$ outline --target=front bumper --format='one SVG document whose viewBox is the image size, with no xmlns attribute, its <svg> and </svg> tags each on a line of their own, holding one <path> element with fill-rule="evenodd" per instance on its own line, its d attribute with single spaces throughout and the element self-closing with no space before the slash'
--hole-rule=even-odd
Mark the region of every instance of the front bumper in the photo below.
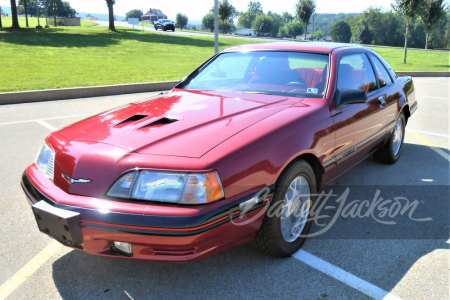
<svg viewBox="0 0 450 300">
<path fill-rule="evenodd" d="M 253 195 L 242 198 L 207 212 L 195 215 L 177 216 L 140 214 L 123 211 L 104 210 L 83 206 L 83 202 L 92 202 L 92 198 L 68 194 L 52 184 L 38 172 L 33 164 L 22 175 L 22 187 L 31 205 L 42 200 L 54 207 L 80 214 L 79 224 L 82 234 L 82 243 L 75 245 L 66 243 L 62 240 L 56 239 L 67 246 L 85 251 L 90 254 L 131 259 L 163 261 L 189 261 L 203 259 L 253 239 L 261 224 L 270 200 L 270 195 L 260 199 L 258 203 L 243 216 L 239 209 L 239 205 L 244 202 L 253 199 Z M 115 241 L 130 243 L 133 248 L 133 256 L 129 257 L 115 251 L 112 246 Z M 96 199 L 103 202 L 105 199 Z M 75 207 L 74 202 L 79 202 Z M 42 185 L 40 181 L 45 181 Z"/>
</svg>

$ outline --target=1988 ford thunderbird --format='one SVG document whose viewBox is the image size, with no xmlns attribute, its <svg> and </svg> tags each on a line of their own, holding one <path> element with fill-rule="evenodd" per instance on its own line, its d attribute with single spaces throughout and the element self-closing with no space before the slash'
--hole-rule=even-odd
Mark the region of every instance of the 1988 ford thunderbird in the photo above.
<svg viewBox="0 0 450 300">
<path fill-rule="evenodd" d="M 370 155 L 378 162 L 392 164 L 398 160 L 402 151 L 406 122 L 417 108 L 412 77 L 399 77 L 379 54 L 367 48 L 348 44 L 318 43 L 271 43 L 233 47 L 213 56 L 166 94 L 115 108 L 71 125 L 53 133 L 45 140 L 34 164 L 28 167 L 22 176 L 22 186 L 30 202 L 39 230 L 65 245 L 97 255 L 130 259 L 180 261 L 198 260 L 251 240 L 264 252 L 279 257 L 289 257 L 301 247 L 311 226 L 309 207 L 316 197 L 311 195 Z M 271 207 L 281 207 L 281 213 L 267 214 Z"/>
</svg>

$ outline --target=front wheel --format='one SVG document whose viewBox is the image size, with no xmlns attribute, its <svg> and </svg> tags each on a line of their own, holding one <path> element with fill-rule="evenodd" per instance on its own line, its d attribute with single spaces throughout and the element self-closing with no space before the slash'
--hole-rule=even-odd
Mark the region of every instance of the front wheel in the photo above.
<svg viewBox="0 0 450 300">
<path fill-rule="evenodd" d="M 268 210 L 261 226 L 255 238 L 254 242 L 261 251 L 267 254 L 278 257 L 288 257 L 298 251 L 305 241 L 312 224 L 311 215 L 311 211 L 315 198 L 312 194 L 316 194 L 316 181 L 314 173 L 310 165 L 305 160 L 300 160 L 287 168 L 280 177 L 275 187 L 272 203 Z"/>
<path fill-rule="evenodd" d="M 403 148 L 404 136 L 405 132 L 406 120 L 403 112 L 401 112 L 396 122 L 393 133 L 391 135 L 387 143 L 382 147 L 377 150 L 373 153 L 373 157 L 375 161 L 386 164 L 393 164 L 397 162 L 401 154 Z"/>
</svg>

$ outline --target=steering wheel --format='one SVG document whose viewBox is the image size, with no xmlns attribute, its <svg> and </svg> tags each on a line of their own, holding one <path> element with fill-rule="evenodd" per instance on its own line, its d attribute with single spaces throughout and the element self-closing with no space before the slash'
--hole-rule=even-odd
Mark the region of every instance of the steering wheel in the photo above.
<svg viewBox="0 0 450 300">
<path fill-rule="evenodd" d="M 308 86 L 307 84 L 303 82 L 299 82 L 293 81 L 294 82 L 290 82 L 285 85 L 290 86 L 294 86 L 301 87 L 307 89 L 309 88 L 309 84 Z"/>
</svg>

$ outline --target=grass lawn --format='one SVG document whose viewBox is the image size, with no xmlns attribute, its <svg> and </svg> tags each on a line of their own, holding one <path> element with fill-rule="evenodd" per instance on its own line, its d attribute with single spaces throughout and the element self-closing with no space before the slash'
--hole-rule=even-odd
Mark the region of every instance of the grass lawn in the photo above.
<svg viewBox="0 0 450 300">
<path fill-rule="evenodd" d="M 212 36 L 188 36 L 166 35 L 118 27 L 119 33 L 109 32 L 106 27 L 92 27 L 93 22 L 83 22 L 81 27 L 61 27 L 39 30 L 30 28 L 13 31 L 6 29 L 0 29 L 0 92 L 5 92 L 87 86 L 133 83 L 172 80 L 178 80 L 184 77 L 200 64 L 214 54 L 214 40 Z M 386 49 L 376 48 L 397 71 L 414 70 L 449 70 L 449 53 L 443 53 L 424 51 L 408 51 L 408 64 L 403 65 L 402 49 Z M 249 39 L 237 39 L 221 37 L 219 46 L 221 50 L 236 45 L 260 42 Z M 2 17 L 4 27 L 11 25 L 11 18 Z M 29 18 L 31 28 L 37 24 L 36 18 Z M 25 26 L 25 18 L 20 18 L 20 26 Z M 41 19 L 41 25 L 45 25 L 45 19 Z"/>
<path fill-rule="evenodd" d="M 5 30 L 0 30 L 0 92 L 20 91 L 85 86 L 91 86 L 171 80 L 180 80 L 214 54 L 214 41 L 212 37 L 191 37 L 164 35 L 118 27 L 119 33 L 109 32 L 106 27 L 61 27 L 42 30 L 26 29 L 17 31 Z M 221 38 L 219 48 L 224 49 L 236 45 L 254 42 L 246 40 Z"/>
<path fill-rule="evenodd" d="M 2 25 L 4 28 L 11 27 L 12 25 L 12 18 L 10 17 L 2 17 Z M 38 25 L 38 21 L 36 17 L 28 17 L 29 24 L 29 28 L 34 28 Z M 89 27 L 97 25 L 97 23 L 88 21 L 81 21 L 81 26 L 84 27 Z M 19 24 L 22 28 L 26 28 L 26 18 L 24 17 L 19 17 Z M 40 25 L 45 28 L 46 23 L 45 18 L 40 18 Z M 48 18 L 49 22 L 53 18 Z M 49 27 L 54 28 L 54 25 Z"/>
</svg>

